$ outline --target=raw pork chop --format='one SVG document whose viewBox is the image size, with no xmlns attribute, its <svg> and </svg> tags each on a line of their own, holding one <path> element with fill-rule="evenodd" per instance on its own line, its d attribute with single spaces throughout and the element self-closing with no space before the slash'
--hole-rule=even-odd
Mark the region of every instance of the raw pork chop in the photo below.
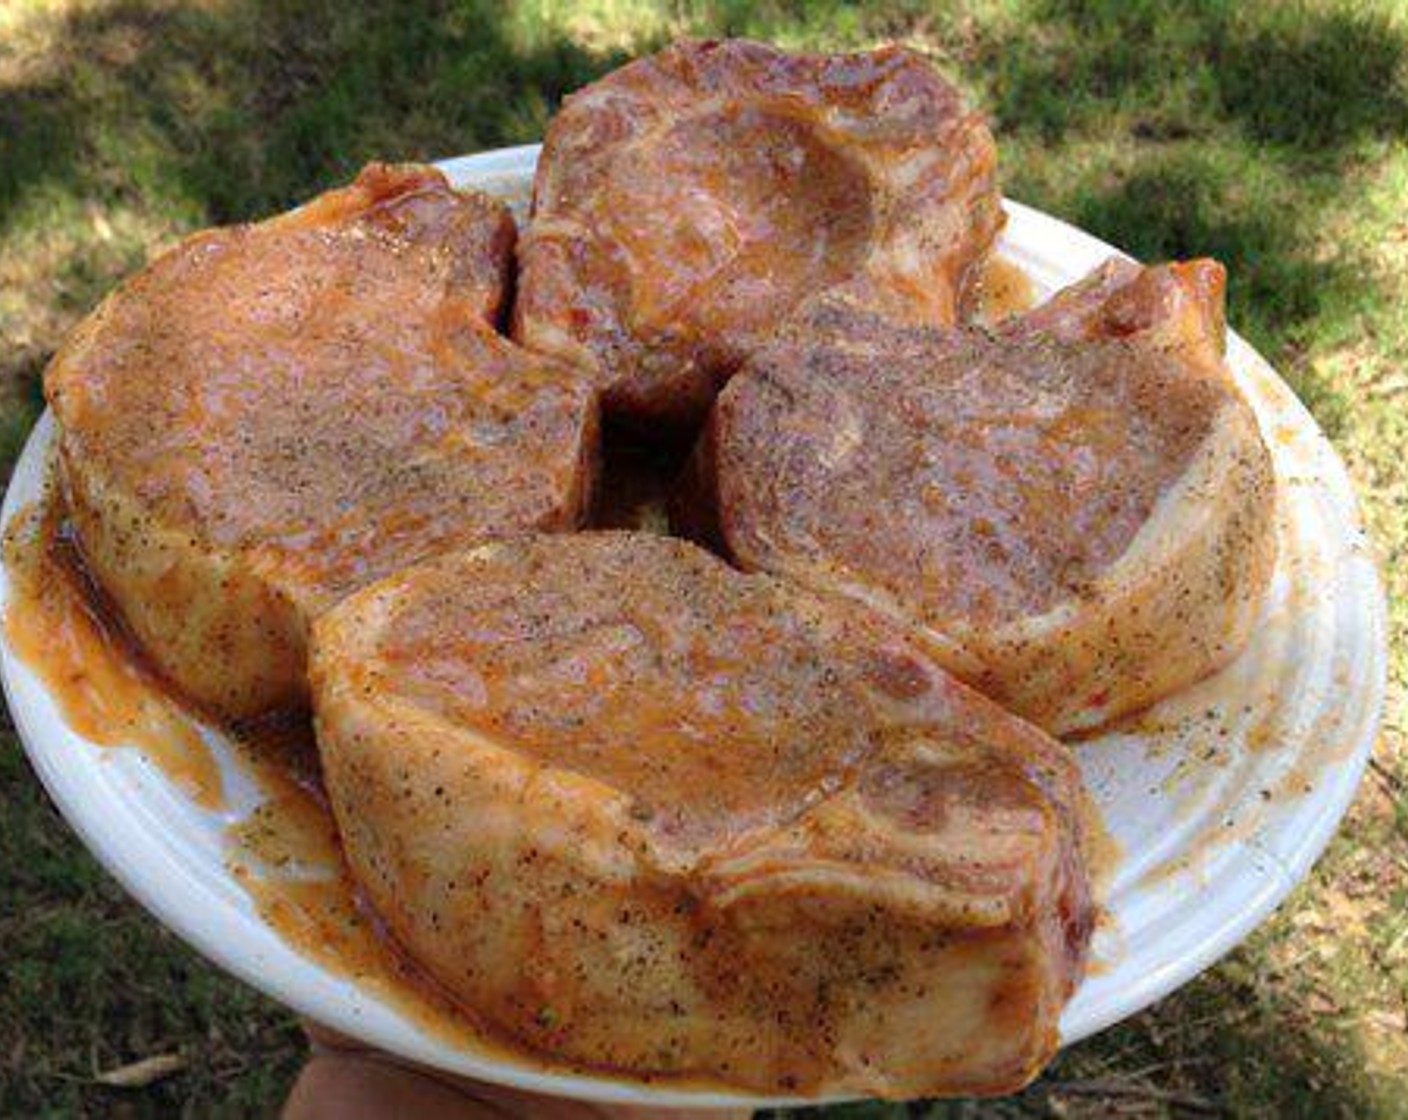
<svg viewBox="0 0 1408 1120">
<path fill-rule="evenodd" d="M 686 42 L 624 67 L 569 97 L 549 128 L 537 172 L 532 223 L 522 239 L 514 334 L 522 344 L 587 368 L 605 389 L 605 410 L 651 432 L 696 424 L 723 383 L 789 313 L 820 293 L 840 294 L 905 321 L 948 325 L 957 319 L 976 271 L 1002 224 L 992 137 L 982 121 L 921 57 L 898 47 L 851 55 L 790 55 L 762 43 Z"/>
<path fill-rule="evenodd" d="M 733 570 L 692 544 L 651 534 L 603 532 L 521 539 L 437 558 L 360 592 L 317 621 L 310 666 L 325 778 L 350 864 L 372 904 L 407 951 L 484 1024 L 560 1058 L 637 1075 L 692 1075 L 752 1091 L 913 1095 L 1010 1091 L 1027 1081 L 1055 1050 L 1058 1016 L 1081 972 L 1092 918 L 1079 840 L 1077 772 L 1065 748 L 954 680 L 898 627 L 863 606 Z"/>
<path fill-rule="evenodd" d="M 505 209 L 483 196 L 454 192 L 433 168 L 369 166 L 352 185 L 270 221 L 196 234 L 124 284 L 81 325 L 46 372 L 46 392 L 59 421 L 62 476 L 82 551 L 93 573 L 158 667 L 189 696 L 231 717 L 305 701 L 304 662 L 308 621 L 348 592 L 417 558 L 509 532 L 574 528 L 585 502 L 595 441 L 596 405 L 580 378 L 512 345 L 493 332 L 505 300 L 515 230 Z"/>
<path fill-rule="evenodd" d="M 995 332 L 906 329 L 845 308 L 823 308 L 754 360 L 719 398 L 676 503 L 675 525 L 718 548 L 745 569 L 767 571 L 855 598 L 912 623 L 944 666 L 1011 709 L 1057 735 L 1092 728 L 1195 682 L 1228 661 L 1246 641 L 1269 578 L 1274 553 L 1272 468 L 1255 419 L 1223 365 L 1222 268 L 1209 260 L 1144 269 L 1116 261 L 1027 315 L 1004 320 Z"/>
</svg>

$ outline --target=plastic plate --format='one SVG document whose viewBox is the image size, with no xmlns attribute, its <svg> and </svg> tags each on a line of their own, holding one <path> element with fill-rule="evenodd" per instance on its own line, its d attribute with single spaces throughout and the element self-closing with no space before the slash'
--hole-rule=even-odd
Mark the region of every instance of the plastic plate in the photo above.
<svg viewBox="0 0 1408 1120">
<path fill-rule="evenodd" d="M 1076 1042 L 1136 1012 L 1193 978 L 1249 934 L 1309 871 L 1349 805 L 1374 739 L 1386 674 L 1385 604 L 1377 571 L 1360 531 L 1353 493 L 1343 465 L 1292 392 L 1244 341 L 1230 334 L 1227 360 L 1256 411 L 1276 465 L 1280 561 L 1266 613 L 1249 648 L 1224 672 L 1148 712 L 1131 728 L 1074 747 L 1120 857 L 1102 887 L 1107 918 L 1096 938 L 1095 965 L 1061 1018 L 1063 1041 Z M 4 645 L 0 662 L 11 711 L 34 767 L 69 822 L 106 867 L 157 917 L 211 960 L 304 1015 L 417 1063 L 531 1090 L 602 1101 L 709 1106 L 762 1101 L 717 1092 L 609 1077 L 553 1073 L 494 1053 L 457 1048 L 431 1035 L 374 994 L 302 955 L 262 921 L 252 901 L 225 866 L 225 827 L 249 811 L 259 795 L 223 739 L 209 736 L 225 777 L 229 806 L 219 813 L 202 809 L 177 790 L 137 751 L 100 750 L 73 732 L 44 686 Z M 1027 272 L 1041 297 L 1083 275 L 1118 250 L 1039 211 L 1011 202 L 1000 252 Z M 506 197 L 523 218 L 538 147 L 529 146 L 462 157 L 441 165 L 453 180 Z M 39 496 L 53 429 L 47 414 L 34 431 L 17 467 L 2 511 L 5 522 Z M 11 593 L 8 577 L 0 571 L 0 607 Z"/>
</svg>

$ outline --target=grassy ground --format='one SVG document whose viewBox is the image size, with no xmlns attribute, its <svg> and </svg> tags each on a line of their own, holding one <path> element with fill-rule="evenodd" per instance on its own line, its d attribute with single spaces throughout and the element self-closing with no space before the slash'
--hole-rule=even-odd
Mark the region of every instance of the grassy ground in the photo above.
<svg viewBox="0 0 1408 1120">
<path fill-rule="evenodd" d="M 1408 663 L 1408 133 L 1408 7 L 1347 0 L 1268 5 L 1002 0 L 969 4 L 696 3 L 427 0 L 365 7 L 326 0 L 219 0 L 180 6 L 148 0 L 6 0 L 0 21 L 0 479 L 38 411 L 37 375 L 67 328 L 118 278 L 187 229 L 264 214 L 347 177 L 366 159 L 435 157 L 536 138 L 562 93 L 678 33 L 745 33 L 790 44 L 831 47 L 903 39 L 924 49 L 993 115 L 1001 135 L 1009 194 L 1058 213 L 1145 257 L 1215 254 L 1231 267 L 1231 318 L 1293 382 L 1352 466 L 1392 590 L 1395 654 L 1388 723 L 1360 797 L 1327 857 L 1279 915 L 1225 962 L 1148 1013 L 1064 1055 L 1033 1090 L 1011 1102 L 933 1107 L 933 1115 L 1103 1115 L 1408 1116 Z M 0 726 L 0 1114 L 270 1112 L 300 1059 L 300 1039 L 287 1014 L 205 965 L 136 909 L 89 859 L 43 799 L 10 731 Z M 137 1058 L 179 1053 L 185 1069 L 143 1090 L 104 1089 L 94 1075 Z M 840 1110 L 846 1116 L 905 1114 L 878 1107 Z"/>
</svg>

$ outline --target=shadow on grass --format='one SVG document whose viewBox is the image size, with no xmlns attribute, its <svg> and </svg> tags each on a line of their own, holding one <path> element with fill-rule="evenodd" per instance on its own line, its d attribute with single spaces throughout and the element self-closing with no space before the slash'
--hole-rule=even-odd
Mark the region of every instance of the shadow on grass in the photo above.
<svg viewBox="0 0 1408 1120">
<path fill-rule="evenodd" d="M 1072 222 L 1148 261 L 1211 255 L 1228 266 L 1228 320 L 1256 347 L 1277 363 L 1300 397 L 1331 437 L 1341 434 L 1347 419 L 1345 400 L 1311 364 L 1297 360 L 1313 342 L 1324 347 L 1347 337 L 1382 298 L 1369 265 L 1347 249 L 1334 256 L 1324 255 L 1317 225 L 1321 211 L 1335 206 L 1335 193 L 1323 190 L 1327 183 L 1300 183 L 1295 193 L 1278 192 L 1275 182 L 1256 186 L 1257 168 L 1218 149 L 1181 145 L 1168 147 L 1109 182 L 1077 187 L 1065 206 Z"/>
<path fill-rule="evenodd" d="M 1346 405 L 1336 390 L 1303 359 L 1351 337 L 1383 302 L 1375 271 L 1347 246 L 1327 250 L 1327 230 L 1351 221 L 1365 187 L 1359 172 L 1371 159 L 1376 146 L 1408 139 L 1408 43 L 1403 24 L 1365 6 L 1249 5 L 1213 0 L 1171 5 L 1145 0 L 1038 0 L 1015 28 L 984 43 L 978 62 L 989 74 L 990 99 L 1006 133 L 1040 164 L 1057 164 L 1087 145 L 1135 152 L 1122 167 L 1071 161 L 1072 172 L 1056 185 L 1009 163 L 1009 177 L 1031 202 L 1053 206 L 1072 221 L 1148 260 L 1209 254 L 1229 269 L 1229 320 L 1278 365 L 1331 436 L 1343 429 Z"/>
<path fill-rule="evenodd" d="M 1316 14 L 1296 5 L 1264 5 L 1249 25 L 1214 23 L 1208 45 L 1210 62 L 1216 73 L 1223 110 L 1257 140 L 1289 146 L 1310 156 L 1331 153 L 1368 138 L 1396 139 L 1408 136 L 1408 95 L 1404 82 L 1404 64 L 1408 49 L 1402 29 L 1377 12 L 1324 11 Z M 1241 5 L 1244 14 L 1254 6 Z"/>
<path fill-rule="evenodd" d="M 1114 108 L 1144 115 L 1138 124 L 1146 136 L 1180 138 L 1221 122 L 1238 128 L 1249 141 L 1284 146 L 1301 155 L 1330 159 L 1367 138 L 1387 139 L 1408 136 L 1408 96 L 1403 83 L 1403 65 L 1408 49 L 1402 28 L 1379 11 L 1296 4 L 1244 4 L 1231 0 L 1197 0 L 1173 5 L 1153 0 L 1036 0 L 1016 30 L 988 60 L 996 76 L 994 110 L 1005 123 L 1038 130 L 1050 141 L 1097 122 Z"/>
<path fill-rule="evenodd" d="M 592 53 L 558 37 L 535 41 L 529 30 L 515 35 L 507 6 L 488 2 L 448 4 L 424 0 L 392 6 L 240 0 L 214 8 L 189 9 L 133 3 L 74 11 L 63 24 L 58 72 L 6 90 L 0 111 L 0 234 L 25 196 L 56 182 L 75 192 L 175 194 L 191 202 L 206 223 L 228 223 L 280 209 L 354 173 L 368 159 L 432 159 L 538 137 L 559 97 L 625 60 L 618 52 Z"/>
</svg>

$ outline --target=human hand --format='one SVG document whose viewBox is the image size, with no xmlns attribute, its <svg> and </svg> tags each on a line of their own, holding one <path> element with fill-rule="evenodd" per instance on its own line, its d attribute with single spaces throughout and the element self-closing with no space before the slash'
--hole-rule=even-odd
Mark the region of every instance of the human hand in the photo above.
<svg viewBox="0 0 1408 1120">
<path fill-rule="evenodd" d="M 284 1105 L 283 1120 L 381 1120 L 410 1116 L 418 1120 L 516 1120 L 521 1117 L 551 1120 L 739 1120 L 752 1114 L 746 1108 L 710 1111 L 602 1104 L 557 1098 L 446 1075 L 411 1065 L 316 1024 L 304 1023 L 313 1050 Z"/>
</svg>

